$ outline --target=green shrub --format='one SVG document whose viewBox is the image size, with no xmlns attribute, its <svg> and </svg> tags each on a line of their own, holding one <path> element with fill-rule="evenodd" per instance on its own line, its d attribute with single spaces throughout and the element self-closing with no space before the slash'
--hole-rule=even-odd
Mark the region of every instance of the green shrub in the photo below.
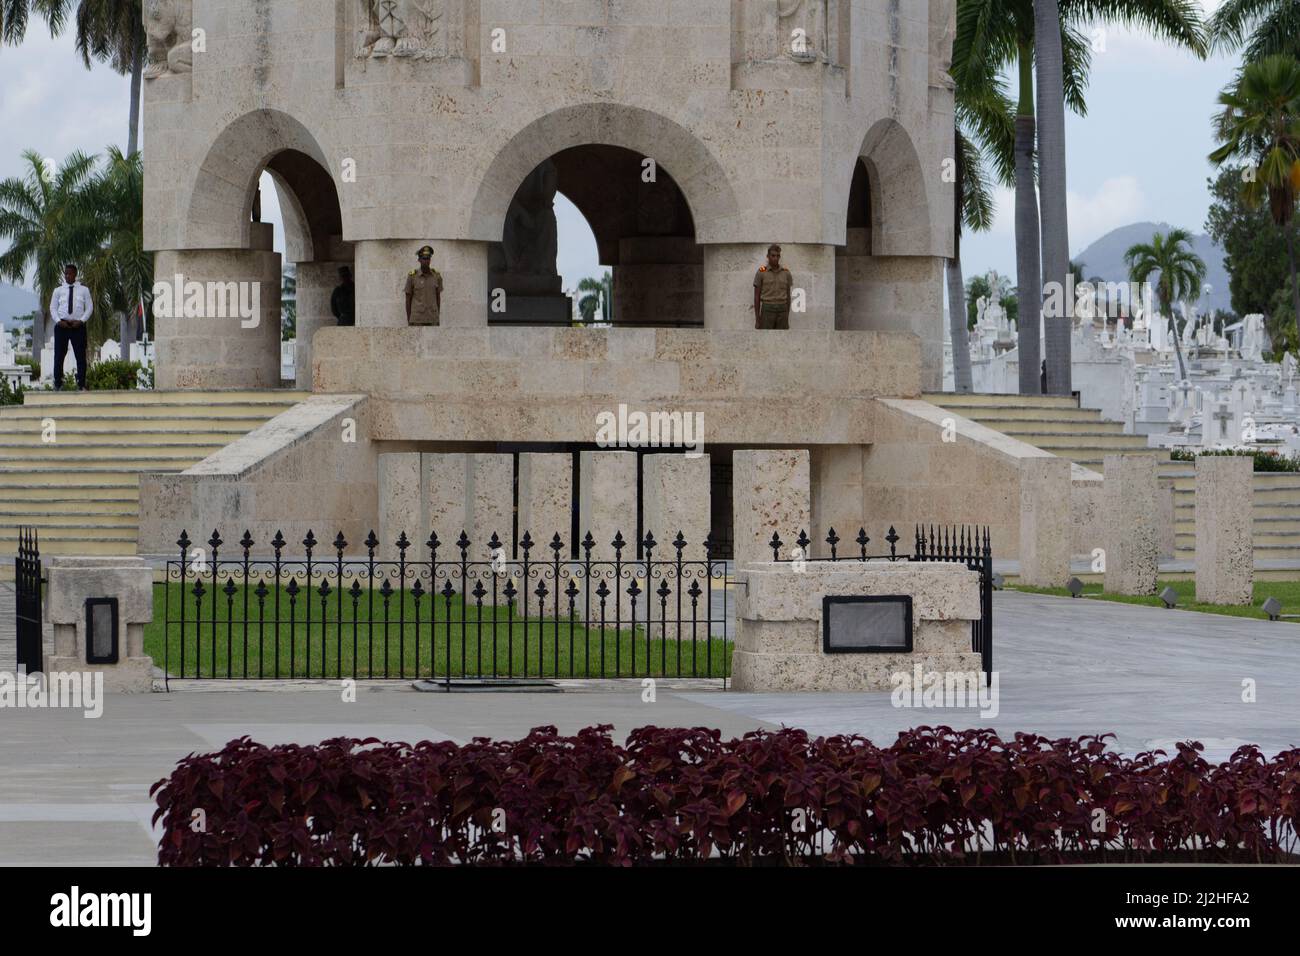
<svg viewBox="0 0 1300 956">
<path fill-rule="evenodd" d="M 0 406 L 21 405 L 23 402 L 24 387 L 20 385 L 11 389 L 7 379 L 0 378 Z"/>
<path fill-rule="evenodd" d="M 126 360 L 99 361 L 89 368 L 86 378 L 87 388 L 91 390 L 136 390 L 138 383 L 138 377 L 142 367 L 140 363 Z"/>
<path fill-rule="evenodd" d="M 1204 451 L 1192 451 L 1178 449 L 1171 451 L 1171 461 L 1194 462 L 1198 456 L 1237 456 L 1254 458 L 1254 472 L 1291 473 L 1300 472 L 1300 457 L 1283 454 L 1277 451 L 1261 449 L 1224 449 Z"/>
</svg>

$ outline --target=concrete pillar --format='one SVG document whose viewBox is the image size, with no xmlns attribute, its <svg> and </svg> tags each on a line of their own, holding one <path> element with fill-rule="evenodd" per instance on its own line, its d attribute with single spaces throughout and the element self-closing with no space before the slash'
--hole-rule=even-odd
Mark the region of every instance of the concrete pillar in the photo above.
<svg viewBox="0 0 1300 956">
<path fill-rule="evenodd" d="M 800 532 L 811 528 L 810 457 L 807 450 L 776 449 L 772 450 L 736 450 L 733 454 L 734 556 L 737 563 L 773 560 L 769 543 L 775 531 L 785 544 L 781 556 L 786 559 Z"/>
<path fill-rule="evenodd" d="M 405 534 L 416 548 L 407 550 L 407 558 L 425 557 L 418 550 L 427 538 L 419 524 L 421 476 L 421 457 L 419 453 L 389 453 L 379 455 L 378 477 L 379 518 L 376 533 L 380 543 L 376 556 L 383 560 L 397 560 L 399 552 L 396 543 L 401 534 Z"/>
<path fill-rule="evenodd" d="M 1136 454 L 1132 455 L 1107 455 L 1104 459 L 1104 509 L 1105 591 L 1116 594 L 1147 595 L 1156 593 L 1158 568 L 1158 534 L 1157 467 L 1154 455 Z"/>
<path fill-rule="evenodd" d="M 1249 606 L 1253 601 L 1253 501 L 1254 485 L 1253 459 L 1242 456 L 1199 456 L 1195 463 L 1196 597 L 1198 602 Z"/>
<path fill-rule="evenodd" d="M 619 260 L 613 271 L 613 313 L 620 325 L 645 325 L 661 327 L 700 326 L 704 321 L 703 249 L 689 237 L 647 236 L 619 240 Z"/>
<path fill-rule="evenodd" d="M 341 283 L 338 273 L 339 267 L 352 265 L 346 262 L 306 262 L 297 264 L 296 309 L 295 388 L 309 390 L 312 386 L 312 339 L 316 331 L 323 327 L 336 325 L 330 306 L 333 292 Z"/>
<path fill-rule="evenodd" d="M 144 652 L 144 626 L 153 619 L 153 571 L 146 559 L 131 557 L 56 557 L 47 560 L 48 585 L 46 598 L 47 616 L 53 628 L 54 652 L 44 663 L 46 675 L 86 672 L 103 673 L 103 690 L 122 693 L 146 693 L 152 690 L 154 661 Z M 86 599 L 113 598 L 117 599 L 118 659 L 116 663 L 88 664 Z"/>
<path fill-rule="evenodd" d="M 682 551 L 683 560 L 702 561 L 706 558 L 705 542 L 711 527 L 711 461 L 709 455 L 692 458 L 682 454 L 651 454 L 644 458 L 643 485 L 643 524 L 646 531 L 654 534 L 657 545 L 654 557 L 659 560 L 675 560 L 677 552 L 673 542 L 680 531 L 688 545 Z"/>
<path fill-rule="evenodd" d="M 1055 588 L 1064 586 L 1070 578 L 1070 561 L 1072 546 L 1071 511 L 1071 462 L 1067 459 L 1056 457 L 1026 459 L 1020 466 L 1020 582 L 1031 587 Z M 1101 547 L 1101 541 L 1092 546 Z"/>
<path fill-rule="evenodd" d="M 256 246 L 251 250 L 160 251 L 155 258 L 155 281 L 169 286 L 168 296 L 155 298 L 156 388 L 163 389 L 278 388 L 281 384 L 280 374 L 281 256 L 270 249 L 270 225 L 251 224 Z M 247 319 L 240 313 L 243 306 L 256 313 Z M 176 294 L 177 275 L 181 277 L 180 295 Z"/>
<path fill-rule="evenodd" d="M 770 243 L 704 245 L 704 325 L 710 329 L 752 329 L 756 326 L 753 311 L 753 282 L 757 270 L 766 263 L 766 251 Z M 783 246 L 782 264 L 793 272 L 794 289 L 802 291 L 805 312 L 791 311 L 790 330 L 832 330 L 835 326 L 835 247 L 821 244 L 777 243 Z"/>
<path fill-rule="evenodd" d="M 442 274 L 444 282 L 442 301 L 441 324 L 445 327 L 486 327 L 488 315 L 487 243 L 457 240 L 403 240 L 366 240 L 355 243 L 356 257 L 354 272 L 357 289 L 357 323 L 359 327 L 407 327 L 404 290 L 408 274 L 419 266 L 415 253 L 425 244 L 431 245 L 435 252 L 432 266 Z"/>
<path fill-rule="evenodd" d="M 567 557 L 572 543 L 572 455 L 559 453 L 521 453 L 519 457 L 519 530 L 521 537 L 525 531 L 530 533 L 534 541 L 548 546 L 555 534 L 559 534 L 565 547 L 560 557 Z"/>
<path fill-rule="evenodd" d="M 867 230 L 850 230 L 848 247 L 840 251 L 835 271 L 836 291 L 835 328 L 846 330 L 897 331 L 915 334 L 921 339 L 922 361 L 922 388 L 937 391 L 942 385 L 944 328 L 943 309 L 943 280 L 944 260 L 937 257 L 903 256 L 871 256 L 865 245 Z"/>
</svg>

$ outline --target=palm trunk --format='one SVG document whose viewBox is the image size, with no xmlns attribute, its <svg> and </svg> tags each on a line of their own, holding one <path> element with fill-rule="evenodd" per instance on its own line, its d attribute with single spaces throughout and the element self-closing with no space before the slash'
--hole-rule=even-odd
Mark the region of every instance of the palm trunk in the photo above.
<svg viewBox="0 0 1300 956">
<path fill-rule="evenodd" d="M 1059 295 L 1048 295 L 1047 300 L 1061 308 L 1052 308 L 1045 318 L 1048 393 L 1067 396 L 1072 392 L 1071 362 L 1074 292 L 1069 281 L 1070 269 L 1069 261 L 1062 39 L 1058 0 L 1035 0 L 1035 48 L 1038 94 L 1038 142 L 1042 243 L 1042 279 L 1050 288 L 1059 289 Z"/>
<path fill-rule="evenodd" d="M 950 318 L 950 334 L 953 358 L 954 380 L 954 391 L 958 393 L 968 393 L 973 391 L 972 377 L 968 339 L 967 314 L 964 293 L 963 273 L 960 257 L 957 255 L 947 261 L 947 276 Z"/>
<path fill-rule="evenodd" d="M 131 156 L 137 152 L 138 148 L 141 105 L 141 91 L 143 64 L 143 43 L 137 40 L 132 59 L 130 91 L 131 99 L 129 115 L 129 130 L 127 156 Z"/>
<path fill-rule="evenodd" d="M 1181 348 L 1181 331 L 1178 324 L 1177 318 L 1173 313 L 1171 300 L 1162 294 L 1161 299 L 1162 312 L 1168 315 L 1172 326 L 1175 349 L 1179 370 L 1179 378 L 1181 382 L 1187 380 L 1187 374 L 1185 360 Z"/>
<path fill-rule="evenodd" d="M 1300 284 L 1297 284 L 1297 266 L 1294 245 L 1295 229 L 1287 229 L 1286 234 L 1294 312 L 1296 317 L 1297 341 L 1300 344 Z"/>
<path fill-rule="evenodd" d="M 1015 231 L 1019 311 L 1018 352 L 1020 393 L 1026 395 L 1041 394 L 1040 366 L 1041 358 L 1040 321 L 1042 296 L 1039 257 L 1040 251 L 1039 210 L 1036 192 L 1034 161 L 1035 119 L 1033 112 L 1033 84 L 1032 49 L 1026 44 L 1021 44 L 1019 55 L 1020 90 L 1019 112 L 1015 123 Z"/>
<path fill-rule="evenodd" d="M 31 341 L 32 357 L 38 364 L 41 360 L 41 354 L 46 341 L 46 327 L 48 319 L 48 312 L 43 302 L 49 301 L 44 298 L 45 294 L 43 289 L 37 293 L 43 297 L 41 306 L 38 310 L 32 324 Z"/>
</svg>

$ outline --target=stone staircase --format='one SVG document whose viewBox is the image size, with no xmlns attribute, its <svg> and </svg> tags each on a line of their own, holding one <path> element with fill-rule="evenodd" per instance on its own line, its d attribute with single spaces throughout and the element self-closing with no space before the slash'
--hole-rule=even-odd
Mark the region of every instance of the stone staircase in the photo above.
<svg viewBox="0 0 1300 956">
<path fill-rule="evenodd" d="M 285 391 L 103 392 L 72 393 L 28 392 L 23 405 L 0 408 L 0 556 L 11 556 L 17 547 L 17 526 L 30 524 L 39 530 L 41 554 L 119 555 L 135 553 L 138 521 L 138 479 L 141 472 L 181 472 L 306 398 L 305 392 Z M 43 440 L 52 424 L 55 442 Z"/>
<path fill-rule="evenodd" d="M 1092 471 L 1102 474 L 1104 456 L 1111 454 L 1138 453 L 1158 453 L 1161 478 L 1171 478 L 1186 470 L 1186 463 L 1169 462 L 1167 453 L 1151 449 L 1145 436 L 1124 434 L 1122 423 L 1103 420 L 1099 410 L 1081 408 L 1077 398 L 1062 396 L 1033 396 L 935 393 L 924 395 L 923 399 L 992 429 L 1069 460 Z"/>
<path fill-rule="evenodd" d="M 1281 473 L 1255 472 L 1254 479 L 1253 526 L 1254 554 L 1257 567 L 1279 562 L 1293 562 L 1300 565 L 1300 473 Z M 1194 469 L 1190 462 L 1176 462 L 1182 469 L 1174 476 L 1175 560 L 1193 561 L 1195 553 L 1195 524 Z"/>
</svg>

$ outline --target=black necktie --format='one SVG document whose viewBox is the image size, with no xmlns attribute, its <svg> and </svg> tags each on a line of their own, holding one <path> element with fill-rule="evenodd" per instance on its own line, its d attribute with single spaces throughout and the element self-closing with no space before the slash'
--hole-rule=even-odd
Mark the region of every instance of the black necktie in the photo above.
<svg viewBox="0 0 1300 956">
<path fill-rule="evenodd" d="M 67 309 L 67 313 L 69 320 L 72 316 L 73 312 L 74 288 L 75 288 L 74 284 L 68 284 Z"/>
</svg>

